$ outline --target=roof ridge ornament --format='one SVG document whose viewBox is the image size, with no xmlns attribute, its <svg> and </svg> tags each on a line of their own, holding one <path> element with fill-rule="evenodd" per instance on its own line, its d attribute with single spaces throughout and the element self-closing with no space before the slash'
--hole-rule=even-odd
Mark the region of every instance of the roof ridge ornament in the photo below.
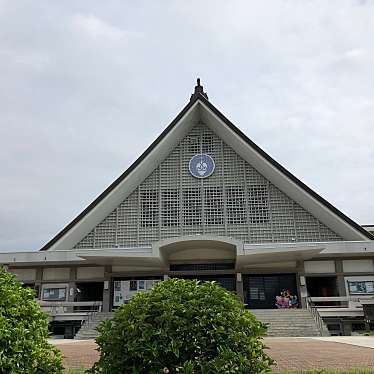
<svg viewBox="0 0 374 374">
<path fill-rule="evenodd" d="M 209 101 L 208 96 L 205 91 L 204 93 L 203 87 L 204 86 L 200 85 L 200 78 L 197 78 L 197 85 L 195 87 L 194 92 L 191 96 L 190 100 L 191 102 L 194 98 L 200 94 L 203 96 Z"/>
</svg>

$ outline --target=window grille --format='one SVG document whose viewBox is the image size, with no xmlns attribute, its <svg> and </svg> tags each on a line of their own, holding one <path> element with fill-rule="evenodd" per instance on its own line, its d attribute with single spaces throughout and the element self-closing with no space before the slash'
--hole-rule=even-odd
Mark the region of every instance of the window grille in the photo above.
<svg viewBox="0 0 374 374">
<path fill-rule="evenodd" d="M 200 271 L 209 271 L 226 270 L 230 270 L 235 269 L 235 264 L 233 263 L 201 263 L 197 264 L 170 264 L 170 271 L 189 271 L 193 272 Z"/>
<path fill-rule="evenodd" d="M 246 211 L 244 191 L 242 187 L 236 186 L 231 186 L 226 188 L 226 199 L 228 220 L 228 224 L 246 224 Z"/>
<path fill-rule="evenodd" d="M 248 198 L 249 214 L 249 218 L 250 222 L 256 224 L 265 223 L 269 221 L 269 217 L 268 190 L 267 185 L 261 185 L 257 186 L 248 186 Z"/>
<path fill-rule="evenodd" d="M 158 226 L 158 191 L 154 190 L 146 190 L 140 192 L 141 214 L 141 227 L 153 227 Z"/>
<path fill-rule="evenodd" d="M 204 204 L 205 210 L 205 225 L 222 225 L 224 222 L 224 209 L 222 188 L 218 187 L 212 187 L 205 189 L 205 200 Z"/>
<path fill-rule="evenodd" d="M 174 226 L 178 226 L 180 222 L 179 218 L 180 214 L 179 201 L 179 190 L 175 189 L 167 189 L 161 191 L 161 196 L 162 212 L 161 210 L 162 218 L 162 225 L 167 227 Z"/>
<path fill-rule="evenodd" d="M 188 189 L 183 189 L 183 224 L 187 226 L 200 225 L 202 221 L 202 213 L 201 194 L 199 188 L 192 188 Z"/>
<path fill-rule="evenodd" d="M 212 154 L 214 151 L 214 140 L 212 134 L 207 133 L 203 133 L 201 138 L 202 138 L 201 146 L 202 148 L 202 153 L 208 154 Z"/>
</svg>

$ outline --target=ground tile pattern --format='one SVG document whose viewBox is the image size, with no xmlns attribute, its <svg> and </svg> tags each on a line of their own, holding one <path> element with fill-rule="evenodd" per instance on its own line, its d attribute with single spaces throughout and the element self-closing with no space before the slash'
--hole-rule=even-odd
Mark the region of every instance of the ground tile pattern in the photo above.
<svg viewBox="0 0 374 374">
<path fill-rule="evenodd" d="M 374 368 L 374 349 L 333 342 L 329 342 L 303 338 L 266 338 L 265 342 L 268 348 L 268 353 L 277 363 L 273 371 L 298 371 L 324 368 L 329 369 L 364 368 Z M 64 366 L 71 369 L 91 367 L 98 358 L 97 346 L 93 340 L 54 343 L 62 351 L 64 358 Z"/>
<path fill-rule="evenodd" d="M 281 371 L 285 370 L 292 371 L 296 371 L 316 369 L 336 369 L 359 368 L 374 368 L 374 349 L 333 342 L 320 341 L 311 339 L 299 338 L 294 339 L 290 338 L 266 338 L 265 342 L 268 348 L 268 353 L 276 362 L 276 366 L 275 371 Z"/>
<path fill-rule="evenodd" d="M 63 355 L 63 364 L 66 369 L 76 369 L 89 368 L 99 359 L 99 354 L 97 350 L 97 346 L 94 340 L 78 340 L 71 342 L 67 343 L 55 344 L 58 349 L 60 349 Z"/>
</svg>

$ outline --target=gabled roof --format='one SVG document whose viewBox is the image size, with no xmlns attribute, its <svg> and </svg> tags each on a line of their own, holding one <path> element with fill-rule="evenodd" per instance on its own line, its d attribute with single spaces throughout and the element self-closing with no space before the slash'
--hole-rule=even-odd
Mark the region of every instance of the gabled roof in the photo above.
<svg viewBox="0 0 374 374">
<path fill-rule="evenodd" d="M 87 227 L 94 228 L 98 221 L 89 217 L 110 195 L 114 194 L 117 188 L 128 180 L 131 176 L 133 180 L 130 184 L 135 188 L 135 183 L 140 183 L 141 174 L 135 175 L 138 167 L 148 159 L 162 143 L 166 143 L 167 139 L 173 131 L 177 132 L 177 126 L 180 131 L 173 136 L 179 137 L 186 132 L 189 125 L 196 123 L 197 118 L 202 118 L 210 122 L 216 122 L 217 130 L 221 132 L 221 136 L 229 140 L 230 135 L 236 134 L 236 139 L 233 139 L 233 148 L 245 159 L 254 165 L 266 177 L 281 190 L 290 190 L 286 193 L 301 205 L 309 210 L 319 219 L 347 240 L 373 240 L 374 236 L 344 214 L 293 175 L 252 141 L 232 123 L 213 105 L 209 102 L 206 94 L 198 82 L 190 101 L 177 116 L 135 162 L 107 188 L 88 206 L 49 242 L 39 250 L 64 249 L 73 243 L 72 247 L 89 232 Z M 71 240 L 67 240 L 66 245 L 59 245 L 73 230 L 77 226 L 84 220 L 86 221 L 85 228 L 80 235 L 75 235 Z M 162 158 L 162 153 L 159 149 L 159 157 L 153 157 L 153 162 L 148 169 Z M 100 221 L 116 207 L 110 205 Z M 182 125 L 186 126 L 186 131 L 181 130 Z M 318 209 L 322 209 L 320 213 Z"/>
</svg>

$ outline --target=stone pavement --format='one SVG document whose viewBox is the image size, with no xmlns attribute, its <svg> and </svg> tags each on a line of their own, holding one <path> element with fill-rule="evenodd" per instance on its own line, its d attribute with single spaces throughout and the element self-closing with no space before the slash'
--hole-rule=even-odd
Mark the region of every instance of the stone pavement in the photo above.
<svg viewBox="0 0 374 374">
<path fill-rule="evenodd" d="M 354 337 L 344 337 L 344 343 L 332 341 L 332 338 L 325 339 L 317 338 L 270 338 L 265 338 L 265 346 L 269 347 L 268 353 L 277 363 L 275 371 L 283 370 L 296 371 L 327 368 L 334 369 L 361 368 L 374 368 L 374 349 L 360 346 L 358 346 L 359 340 Z M 57 346 L 62 352 L 64 357 L 64 364 L 66 368 L 89 368 L 98 358 L 98 353 L 96 350 L 96 343 L 92 340 L 54 340 L 50 341 Z M 362 344 L 371 342 L 364 339 Z M 374 338 L 368 337 L 374 341 Z"/>
<path fill-rule="evenodd" d="M 315 339 L 325 341 L 329 341 L 347 344 L 355 345 L 363 347 L 374 348 L 374 336 L 330 336 L 328 337 L 316 337 L 312 338 Z"/>
<path fill-rule="evenodd" d="M 269 347 L 268 354 L 275 360 L 277 364 L 274 370 L 282 370 L 297 371 L 317 369 L 337 369 L 360 368 L 374 368 L 374 349 L 347 344 L 338 343 L 333 341 L 327 341 L 311 338 L 265 338 L 265 344 Z"/>
<path fill-rule="evenodd" d="M 89 368 L 98 360 L 99 356 L 97 349 L 96 351 L 97 346 L 94 340 L 70 340 L 67 339 L 63 340 L 57 340 L 55 341 L 51 340 L 50 342 L 60 349 L 64 357 L 63 364 L 66 369 L 76 369 Z"/>
</svg>

